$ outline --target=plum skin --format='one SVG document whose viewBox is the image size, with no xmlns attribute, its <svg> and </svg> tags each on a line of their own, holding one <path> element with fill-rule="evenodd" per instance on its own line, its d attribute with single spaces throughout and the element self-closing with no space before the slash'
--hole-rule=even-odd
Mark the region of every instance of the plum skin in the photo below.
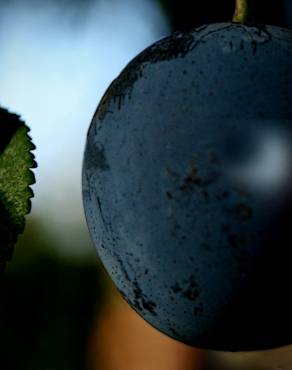
<svg viewBox="0 0 292 370">
<path fill-rule="evenodd" d="M 265 349 L 281 346 L 292 342 L 291 304 L 289 298 L 291 276 L 291 228 L 292 216 L 290 181 L 291 174 L 292 100 L 291 96 L 292 78 L 292 31 L 270 26 L 248 26 L 232 23 L 206 25 L 190 32 L 178 33 L 157 42 L 137 56 L 111 85 L 99 105 L 89 128 L 83 164 L 83 195 L 86 218 L 93 241 L 103 263 L 121 294 L 138 313 L 152 325 L 169 336 L 188 344 L 203 348 L 232 351 Z"/>
</svg>

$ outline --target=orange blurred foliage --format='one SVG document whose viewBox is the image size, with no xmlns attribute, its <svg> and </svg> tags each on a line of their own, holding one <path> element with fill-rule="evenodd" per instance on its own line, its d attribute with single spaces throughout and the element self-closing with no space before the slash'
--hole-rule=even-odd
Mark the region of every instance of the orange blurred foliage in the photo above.
<svg viewBox="0 0 292 370">
<path fill-rule="evenodd" d="M 143 320 L 121 297 L 116 291 L 112 298 L 106 302 L 101 313 L 98 316 L 90 338 L 88 358 L 89 364 L 89 368 L 93 370 L 202 370 L 205 360 L 205 352 L 182 344 L 166 336 L 155 329 Z"/>
</svg>

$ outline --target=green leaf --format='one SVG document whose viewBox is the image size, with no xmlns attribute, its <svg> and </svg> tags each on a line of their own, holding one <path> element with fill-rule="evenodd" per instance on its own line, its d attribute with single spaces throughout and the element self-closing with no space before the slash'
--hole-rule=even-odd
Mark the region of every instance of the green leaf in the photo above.
<svg viewBox="0 0 292 370">
<path fill-rule="evenodd" d="M 29 213 L 31 209 L 31 199 L 33 195 L 30 185 L 36 181 L 33 172 L 29 169 L 37 167 L 34 160 L 34 156 L 31 152 L 35 147 L 31 140 L 30 136 L 28 135 L 29 129 L 17 114 L 12 114 L 4 109 L 0 108 L 0 271 L 5 267 L 5 263 L 11 259 L 15 242 L 16 243 L 18 235 L 23 232 L 25 223 L 25 215 Z"/>
</svg>

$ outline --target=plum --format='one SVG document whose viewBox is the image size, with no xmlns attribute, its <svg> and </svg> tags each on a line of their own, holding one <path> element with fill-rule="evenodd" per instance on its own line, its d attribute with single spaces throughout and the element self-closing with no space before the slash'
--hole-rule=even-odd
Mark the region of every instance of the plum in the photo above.
<svg viewBox="0 0 292 370">
<path fill-rule="evenodd" d="M 180 341 L 197 347 L 229 351 L 266 349 L 292 343 L 292 304 L 289 296 L 292 282 L 292 94 L 292 34 L 290 30 L 268 25 L 247 25 L 230 22 L 207 25 L 188 32 L 178 32 L 155 43 L 131 61 L 109 88 L 100 103 L 89 128 L 83 166 L 83 195 L 86 218 L 92 238 L 102 262 L 123 297 L 149 323 L 164 333 Z"/>
</svg>

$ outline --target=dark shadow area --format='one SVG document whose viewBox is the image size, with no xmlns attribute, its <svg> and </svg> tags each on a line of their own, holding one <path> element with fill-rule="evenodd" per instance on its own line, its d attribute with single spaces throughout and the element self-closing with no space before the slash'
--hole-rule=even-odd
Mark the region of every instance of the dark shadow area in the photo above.
<svg viewBox="0 0 292 370">
<path fill-rule="evenodd" d="M 104 287 L 102 275 L 97 259 L 91 263 L 65 260 L 51 254 L 49 247 L 44 239 L 37 237 L 36 225 L 30 224 L 30 231 L 20 241 L 15 252 L 14 262 L 8 265 L 0 281 L 1 296 L 0 301 L 0 347 L 1 367 L 10 370 L 20 369 L 25 370 L 62 370 L 66 369 L 79 370 L 86 369 L 86 357 L 88 337 L 96 315 L 104 300 Z"/>
<path fill-rule="evenodd" d="M 205 24 L 231 21 L 234 11 L 235 0 L 231 0 L 219 1 L 215 0 L 203 1 L 171 0 L 160 0 L 170 19 L 172 28 L 174 30 L 185 30 Z M 289 0 L 272 0 L 268 1 L 264 0 L 257 0 L 252 2 L 252 17 L 255 22 L 281 26 L 291 26 L 292 18 L 291 14 L 287 15 L 285 11 L 284 5 L 289 4 Z"/>
</svg>

